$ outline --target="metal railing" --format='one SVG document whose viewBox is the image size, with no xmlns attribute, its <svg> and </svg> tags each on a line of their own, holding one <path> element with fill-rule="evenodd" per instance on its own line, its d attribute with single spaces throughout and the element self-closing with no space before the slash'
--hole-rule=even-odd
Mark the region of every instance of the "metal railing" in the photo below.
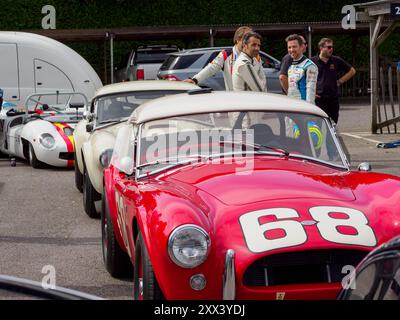
<svg viewBox="0 0 400 320">
<path fill-rule="evenodd" d="M 381 66 L 379 72 L 379 93 L 377 115 L 378 122 L 377 124 L 377 128 L 382 134 L 384 127 L 388 133 L 397 133 L 400 127 L 397 123 L 400 122 L 400 71 L 395 64 Z"/>
<path fill-rule="evenodd" d="M 357 72 L 355 76 L 349 81 L 343 84 L 341 88 L 340 95 L 343 98 L 347 98 L 354 97 L 352 98 L 361 97 L 368 97 L 370 93 L 370 75 L 369 68 L 357 68 Z"/>
</svg>

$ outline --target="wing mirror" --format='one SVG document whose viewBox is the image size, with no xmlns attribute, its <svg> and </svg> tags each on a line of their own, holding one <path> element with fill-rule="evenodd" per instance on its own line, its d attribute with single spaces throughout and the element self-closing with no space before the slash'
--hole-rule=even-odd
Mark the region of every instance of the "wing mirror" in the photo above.
<svg viewBox="0 0 400 320">
<path fill-rule="evenodd" d="M 42 107 L 43 112 L 44 111 L 48 111 L 50 109 L 48 104 L 43 104 Z"/>
<path fill-rule="evenodd" d="M 92 123 L 90 123 L 86 125 L 86 131 L 87 133 L 91 133 L 93 131 L 94 127 Z"/>
<path fill-rule="evenodd" d="M 281 63 L 277 63 L 276 62 L 275 67 L 276 70 L 280 70 L 281 68 Z"/>
<path fill-rule="evenodd" d="M 358 171 L 363 172 L 370 172 L 372 170 L 372 166 L 369 163 L 365 162 L 363 163 L 361 163 L 358 167 Z"/>
<path fill-rule="evenodd" d="M 84 111 L 83 116 L 83 118 L 87 120 L 88 122 L 92 122 L 95 118 L 95 114 L 91 113 L 88 111 Z"/>
</svg>

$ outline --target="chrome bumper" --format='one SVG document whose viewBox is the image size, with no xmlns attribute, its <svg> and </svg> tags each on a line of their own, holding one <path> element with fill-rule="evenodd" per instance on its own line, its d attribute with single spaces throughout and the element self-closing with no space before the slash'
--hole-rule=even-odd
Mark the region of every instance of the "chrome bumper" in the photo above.
<svg viewBox="0 0 400 320">
<path fill-rule="evenodd" d="M 223 279 L 223 300 L 235 300 L 236 289 L 235 278 L 235 271 L 234 258 L 235 252 L 231 249 L 229 249 L 226 254 L 224 270 Z"/>
</svg>

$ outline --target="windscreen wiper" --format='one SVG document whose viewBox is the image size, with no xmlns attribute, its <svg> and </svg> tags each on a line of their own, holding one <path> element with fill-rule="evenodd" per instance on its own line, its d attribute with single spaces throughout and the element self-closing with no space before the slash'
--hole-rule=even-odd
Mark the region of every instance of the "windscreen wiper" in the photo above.
<svg viewBox="0 0 400 320">
<path fill-rule="evenodd" d="M 142 164 L 136 167 L 136 169 L 140 169 L 148 167 L 162 164 L 166 164 L 181 165 L 186 164 L 192 162 L 196 160 L 208 159 L 210 157 L 206 156 L 199 155 L 195 155 L 193 156 L 186 156 L 183 160 L 179 161 L 179 159 L 162 159 Z"/>
<path fill-rule="evenodd" d="M 116 118 L 103 121 L 99 122 L 99 124 L 105 124 L 121 122 L 125 121 L 128 118 L 126 117 L 122 118 Z"/>
<path fill-rule="evenodd" d="M 280 153 L 286 157 L 290 157 L 290 153 L 284 149 L 280 148 L 276 148 L 271 146 L 261 144 L 242 142 L 244 141 L 219 141 L 220 145 L 233 144 L 240 145 L 243 147 L 251 147 L 256 150 L 267 149 Z"/>
</svg>

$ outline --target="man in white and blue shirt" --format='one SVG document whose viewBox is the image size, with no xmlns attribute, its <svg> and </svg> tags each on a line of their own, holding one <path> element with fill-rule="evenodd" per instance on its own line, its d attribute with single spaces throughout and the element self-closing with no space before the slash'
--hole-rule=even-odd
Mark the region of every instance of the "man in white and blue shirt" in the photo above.
<svg viewBox="0 0 400 320">
<path fill-rule="evenodd" d="M 288 96 L 298 99 L 305 100 L 315 105 L 316 88 L 318 76 L 318 68 L 311 60 L 304 56 L 302 49 L 304 45 L 302 37 L 296 34 L 289 36 L 286 40 L 288 47 L 288 52 L 293 60 L 292 64 L 289 68 L 288 73 Z"/>
</svg>

